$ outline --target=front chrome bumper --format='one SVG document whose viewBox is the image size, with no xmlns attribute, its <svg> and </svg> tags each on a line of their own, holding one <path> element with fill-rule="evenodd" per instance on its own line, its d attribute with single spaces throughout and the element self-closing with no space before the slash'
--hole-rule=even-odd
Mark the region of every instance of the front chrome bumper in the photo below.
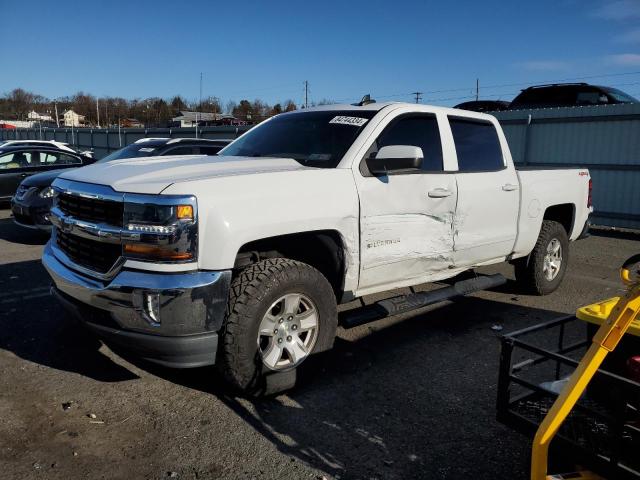
<svg viewBox="0 0 640 480">
<path fill-rule="evenodd" d="M 110 338 L 117 340 L 120 346 L 132 352 L 149 350 L 148 342 L 153 342 L 155 355 L 147 354 L 143 356 L 152 362 L 163 355 L 163 348 L 173 348 L 168 346 L 169 337 L 182 344 L 189 343 L 184 339 L 206 336 L 214 337 L 217 346 L 217 331 L 221 328 L 227 303 L 231 271 L 198 271 L 183 273 L 142 272 L 123 269 L 108 281 L 93 279 L 75 271 L 57 259 L 50 241 L 45 248 L 42 261 L 53 281 L 54 291 L 65 307 L 87 324 L 109 343 Z M 209 355 L 208 360 L 181 365 L 179 360 L 171 362 L 157 361 L 169 366 L 196 366 L 214 363 L 215 351 Z M 185 355 L 189 356 L 188 346 L 180 346 L 178 350 L 185 350 Z"/>
</svg>

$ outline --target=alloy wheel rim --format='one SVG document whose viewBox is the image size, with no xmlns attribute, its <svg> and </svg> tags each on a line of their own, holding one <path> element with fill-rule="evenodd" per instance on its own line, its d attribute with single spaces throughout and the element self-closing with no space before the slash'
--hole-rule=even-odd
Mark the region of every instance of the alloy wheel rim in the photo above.
<svg viewBox="0 0 640 480">
<path fill-rule="evenodd" d="M 319 327 L 319 314 L 316 306 L 308 296 L 298 293 L 288 293 L 277 299 L 267 310 L 260 323 L 257 342 L 260 355 L 264 365 L 273 370 L 284 370 L 292 368 L 298 365 L 310 355 L 317 339 Z"/>
<path fill-rule="evenodd" d="M 552 281 L 556 278 L 560 271 L 562 263 L 562 247 L 560 241 L 554 237 L 548 244 L 544 258 L 543 269 L 543 274 L 548 281 Z"/>
</svg>

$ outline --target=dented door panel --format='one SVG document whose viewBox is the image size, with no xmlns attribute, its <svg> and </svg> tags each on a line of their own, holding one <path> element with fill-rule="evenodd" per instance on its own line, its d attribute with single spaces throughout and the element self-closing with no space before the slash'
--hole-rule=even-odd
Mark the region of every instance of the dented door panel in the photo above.
<svg viewBox="0 0 640 480">
<path fill-rule="evenodd" d="M 413 279 L 425 279 L 436 272 L 447 271 L 453 264 L 453 230 L 457 193 L 455 175 L 419 173 L 406 175 L 392 175 L 387 177 L 363 179 L 359 187 L 361 211 L 361 264 L 359 290 L 370 289 L 378 285 L 386 285 Z M 448 196 L 431 197 L 428 192 L 438 190 L 450 192 Z"/>
</svg>

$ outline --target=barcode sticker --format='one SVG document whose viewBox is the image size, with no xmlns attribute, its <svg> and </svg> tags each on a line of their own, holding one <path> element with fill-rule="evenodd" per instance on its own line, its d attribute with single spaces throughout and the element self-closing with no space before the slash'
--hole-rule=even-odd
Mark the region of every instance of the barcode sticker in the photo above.
<svg viewBox="0 0 640 480">
<path fill-rule="evenodd" d="M 366 123 L 369 120 L 365 118 L 346 116 L 337 116 L 332 119 L 329 123 L 333 124 L 337 124 L 350 125 L 360 127 Z"/>
</svg>

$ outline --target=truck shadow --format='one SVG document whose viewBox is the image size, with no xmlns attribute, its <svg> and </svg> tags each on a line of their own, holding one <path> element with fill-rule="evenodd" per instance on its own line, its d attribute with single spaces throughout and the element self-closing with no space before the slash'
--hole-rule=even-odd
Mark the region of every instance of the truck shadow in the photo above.
<svg viewBox="0 0 640 480">
<path fill-rule="evenodd" d="M 446 304 L 402 321 L 360 327 L 358 332 L 341 332 L 333 350 L 309 359 L 302 367 L 300 381 L 294 390 L 276 397 L 258 400 L 237 397 L 225 390 L 218 378 L 212 382 L 210 372 L 188 371 L 177 372 L 155 367 L 145 367 L 153 373 L 173 382 L 216 396 L 282 453 L 331 475 L 350 478 L 527 478 L 529 441 L 495 422 L 495 403 L 499 355 L 499 335 L 490 328 L 498 322 L 508 331 L 564 315 L 558 312 L 529 308 L 476 298 L 464 298 L 454 303 Z"/>
<path fill-rule="evenodd" d="M 72 320 L 49 294 L 50 280 L 39 260 L 0 265 L 0 349 L 12 352 L 20 358 L 56 369 L 77 373 L 102 382 L 115 382 L 139 378 L 134 373 L 115 363 L 100 351 L 101 343 L 81 326 L 76 324 Z"/>
</svg>

